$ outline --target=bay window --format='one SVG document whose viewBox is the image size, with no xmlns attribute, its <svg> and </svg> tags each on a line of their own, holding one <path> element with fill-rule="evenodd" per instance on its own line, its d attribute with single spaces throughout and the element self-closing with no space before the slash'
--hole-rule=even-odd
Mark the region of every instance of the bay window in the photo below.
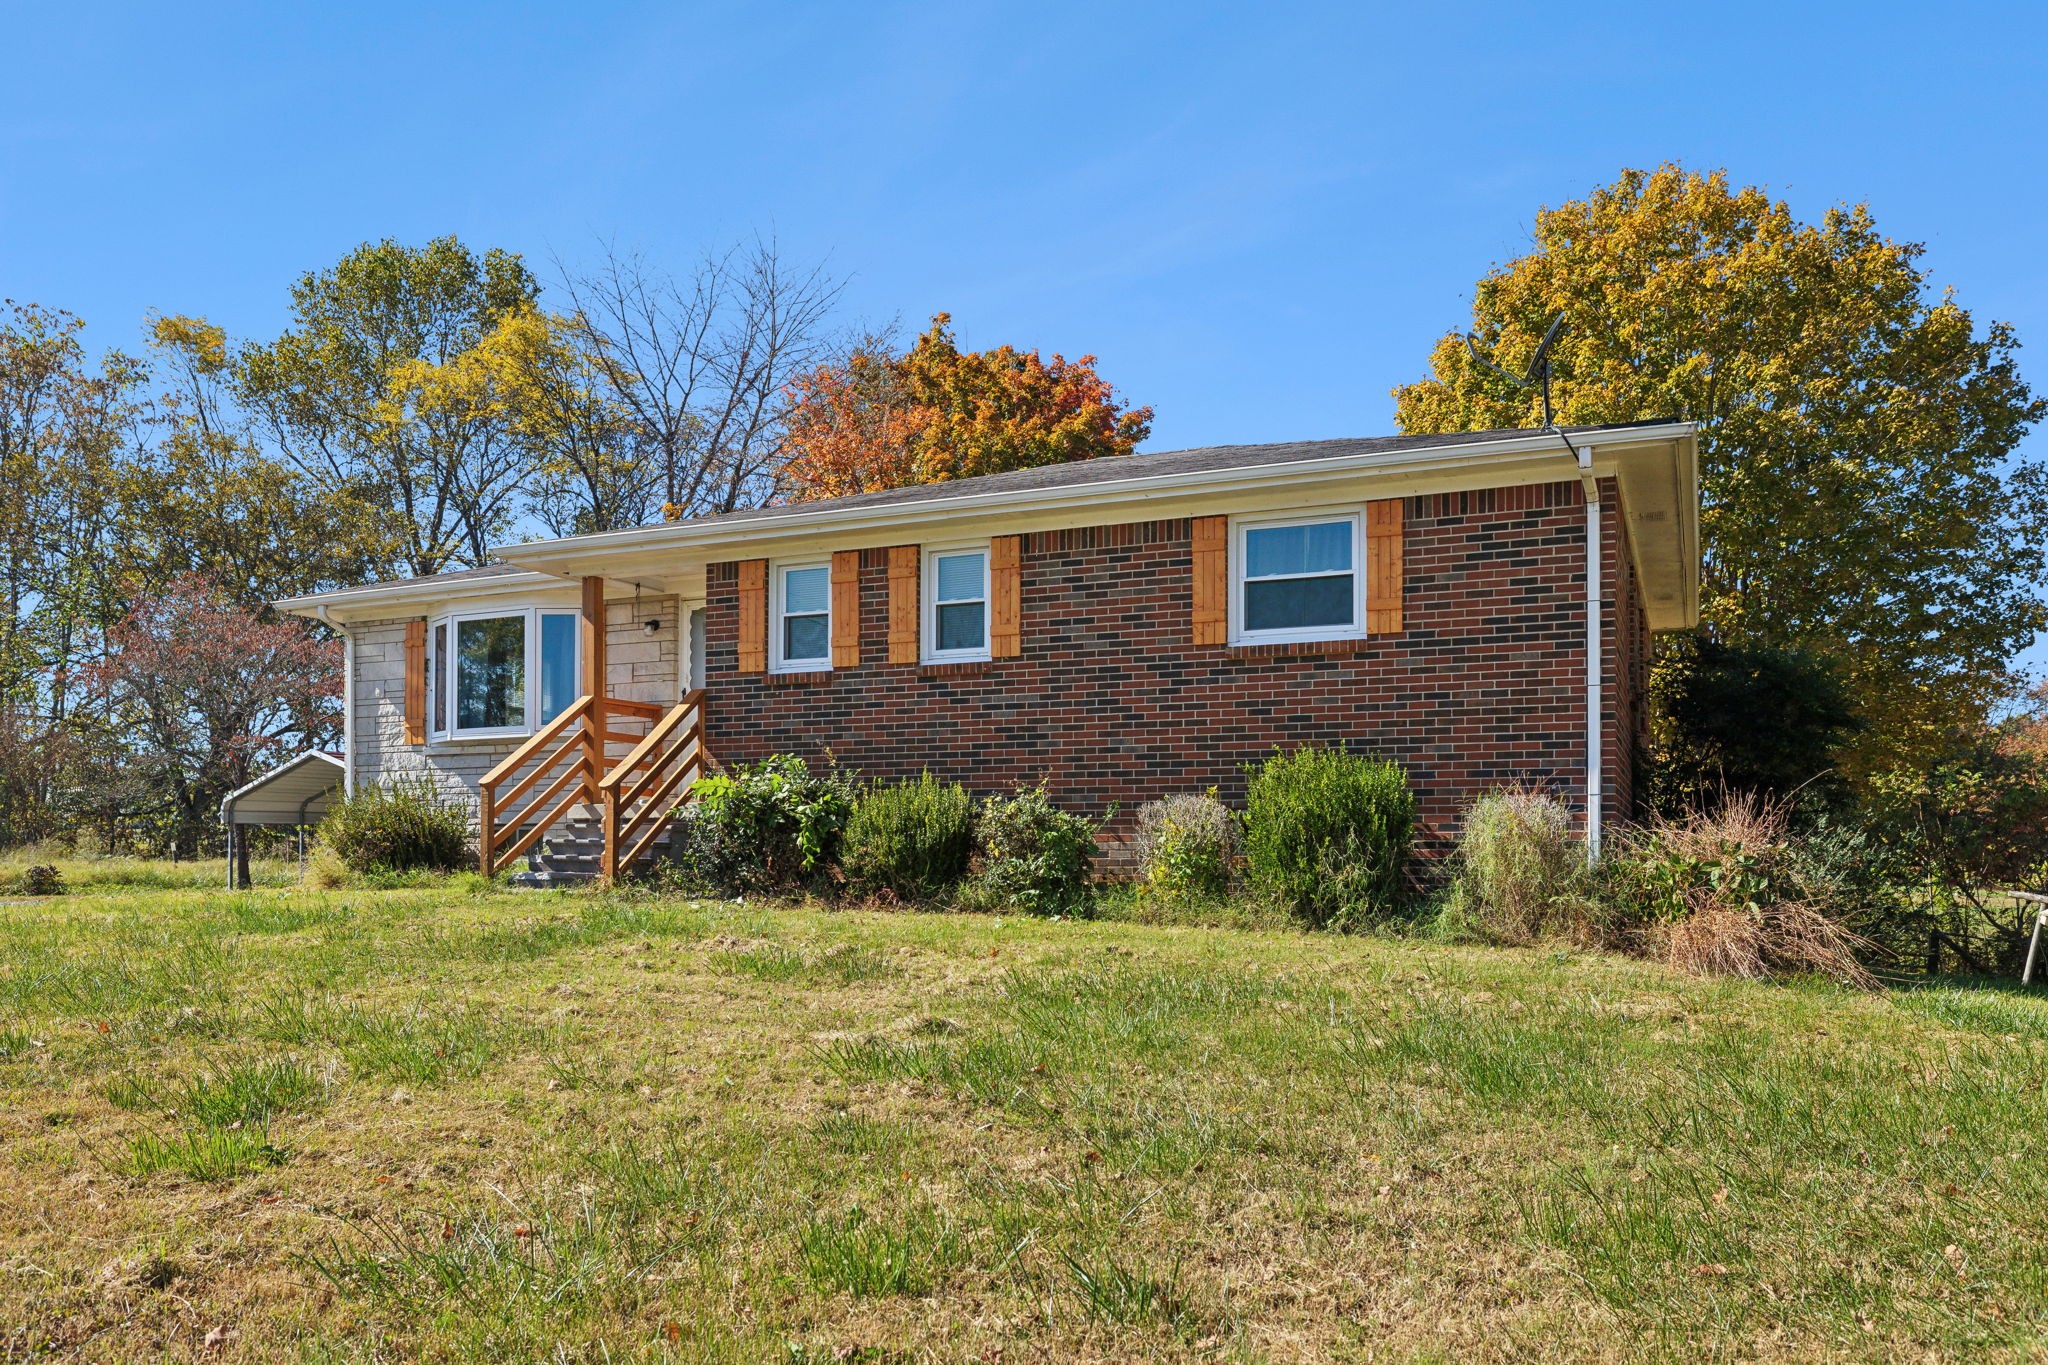
<svg viewBox="0 0 2048 1365">
<path fill-rule="evenodd" d="M 437 739 L 501 738 L 527 735 L 556 717 L 580 696 L 578 646 L 580 619 L 574 610 L 515 609 L 456 614 L 432 622 L 428 669 L 432 736 Z"/>
<path fill-rule="evenodd" d="M 1316 517 L 1240 522 L 1236 528 L 1237 542 L 1232 560 L 1232 620 L 1235 638 L 1245 643 L 1307 641 L 1363 635 L 1364 627 L 1361 517 L 1355 513 L 1334 516 L 1326 513 Z"/>
</svg>

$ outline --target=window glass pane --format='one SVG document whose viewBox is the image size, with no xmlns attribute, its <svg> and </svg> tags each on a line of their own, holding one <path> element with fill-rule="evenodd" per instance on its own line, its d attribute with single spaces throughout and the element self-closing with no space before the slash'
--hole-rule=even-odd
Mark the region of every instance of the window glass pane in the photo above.
<svg viewBox="0 0 2048 1365">
<path fill-rule="evenodd" d="M 556 717 L 578 696 L 577 616 L 550 612 L 540 617 L 540 687 L 538 724 L 545 724 Z"/>
<path fill-rule="evenodd" d="M 783 611 L 788 614 L 826 612 L 829 604 L 829 570 L 823 566 L 788 570 L 783 574 L 785 593 Z"/>
<path fill-rule="evenodd" d="M 1352 574 L 1325 577 L 1252 581 L 1244 583 L 1244 630 L 1257 631 L 1355 625 Z"/>
<path fill-rule="evenodd" d="M 435 625 L 429 663 L 429 693 L 433 710 L 432 729 L 438 733 L 446 733 L 448 728 L 448 690 L 446 685 L 449 647 L 449 628 L 445 622 Z"/>
<path fill-rule="evenodd" d="M 456 720 L 458 730 L 522 726 L 525 721 L 525 619 L 523 615 L 458 622 L 456 629 Z"/>
<path fill-rule="evenodd" d="M 1352 523 L 1346 520 L 1301 526 L 1252 528 L 1246 532 L 1246 578 L 1326 572 L 1344 572 L 1352 569 Z"/>
<path fill-rule="evenodd" d="M 791 662 L 821 660 L 827 657 L 829 652 L 827 616 L 822 615 L 789 616 L 784 618 L 784 659 Z"/>
<path fill-rule="evenodd" d="M 937 606 L 937 649 L 941 651 L 962 650 L 977 650 L 987 647 L 983 626 L 985 608 L 982 602 L 959 604 L 942 604 Z"/>
<path fill-rule="evenodd" d="M 939 602 L 975 600 L 984 598 L 984 555 L 978 551 L 964 554 L 938 556 L 936 572 L 937 588 L 934 599 Z"/>
</svg>

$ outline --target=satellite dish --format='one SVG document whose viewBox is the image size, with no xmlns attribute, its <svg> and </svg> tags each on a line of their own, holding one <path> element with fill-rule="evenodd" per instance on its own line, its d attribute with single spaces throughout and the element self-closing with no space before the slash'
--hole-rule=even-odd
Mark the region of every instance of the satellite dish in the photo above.
<svg viewBox="0 0 2048 1365">
<path fill-rule="evenodd" d="M 1540 387 L 1545 430 L 1556 430 L 1550 391 L 1551 372 L 1550 351 L 1565 322 L 1565 314 L 1559 313 L 1550 323 L 1532 357 L 1526 375 L 1514 375 L 1481 356 L 1471 335 L 1464 338 L 1468 351 L 1475 363 L 1519 388 Z"/>
</svg>

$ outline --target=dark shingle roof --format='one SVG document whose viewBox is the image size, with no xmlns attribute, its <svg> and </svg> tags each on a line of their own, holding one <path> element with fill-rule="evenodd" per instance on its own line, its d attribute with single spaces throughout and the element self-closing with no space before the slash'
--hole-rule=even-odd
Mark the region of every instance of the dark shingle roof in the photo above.
<svg viewBox="0 0 2048 1365">
<path fill-rule="evenodd" d="M 1332 439 L 1248 445 L 1214 446 L 1072 462 L 932 484 L 907 486 L 834 498 L 799 502 L 696 518 L 677 525 L 708 525 L 813 514 L 840 509 L 937 502 L 1001 493 L 1076 487 L 1170 474 L 1214 472 L 1317 460 L 1396 453 L 1541 435 L 1540 430 L 1503 429 L 1490 431 Z M 1663 424 L 1660 420 L 1612 425 L 1562 428 L 1567 435 Z"/>
</svg>

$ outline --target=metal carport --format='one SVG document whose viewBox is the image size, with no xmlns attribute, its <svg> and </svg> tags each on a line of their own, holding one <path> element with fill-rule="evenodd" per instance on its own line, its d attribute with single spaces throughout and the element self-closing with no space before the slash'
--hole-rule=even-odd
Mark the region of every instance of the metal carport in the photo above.
<svg viewBox="0 0 2048 1365">
<path fill-rule="evenodd" d="M 301 832 L 301 853 L 303 858 L 305 826 L 317 823 L 326 813 L 331 798 L 344 787 L 344 765 L 339 755 L 311 749 L 229 794 L 222 800 L 221 815 L 227 832 L 228 884 L 232 888 L 249 886 L 247 847 L 238 830 L 243 826 L 297 826 Z"/>
</svg>

